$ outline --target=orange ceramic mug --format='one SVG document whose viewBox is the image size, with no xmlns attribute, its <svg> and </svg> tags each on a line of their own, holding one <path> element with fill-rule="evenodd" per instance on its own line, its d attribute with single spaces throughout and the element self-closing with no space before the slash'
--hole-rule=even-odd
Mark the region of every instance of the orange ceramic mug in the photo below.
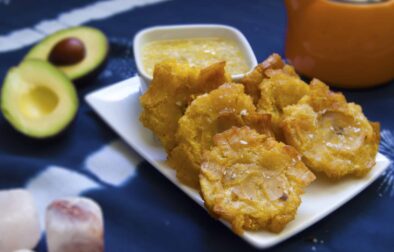
<svg viewBox="0 0 394 252">
<path fill-rule="evenodd" d="M 286 56 L 300 73 L 312 78 L 316 77 L 334 86 L 350 88 L 361 88 L 379 85 L 394 79 L 394 0 L 379 1 L 375 3 L 358 1 L 311 0 L 285 0 L 288 16 L 288 25 L 286 47 Z"/>
</svg>

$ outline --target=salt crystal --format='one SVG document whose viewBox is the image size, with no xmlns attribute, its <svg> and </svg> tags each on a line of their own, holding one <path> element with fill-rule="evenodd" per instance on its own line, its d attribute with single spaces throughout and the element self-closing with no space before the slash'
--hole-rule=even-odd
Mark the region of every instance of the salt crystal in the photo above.
<svg viewBox="0 0 394 252">
<path fill-rule="evenodd" d="M 22 189 L 15 189 L 11 190 L 0 190 L 0 197 L 0 251 L 13 251 L 21 249 L 31 249 L 36 246 L 40 238 L 40 227 L 37 209 L 32 196 L 29 191 Z"/>
<path fill-rule="evenodd" d="M 244 116 L 248 115 L 248 111 L 245 109 L 244 109 L 240 111 L 240 115 L 243 116 Z"/>
<path fill-rule="evenodd" d="M 100 252 L 104 251 L 103 233 L 104 235 L 102 211 L 99 206 L 93 201 L 87 198 L 75 197 L 55 201 L 47 208 L 46 219 L 47 241 L 48 250 L 51 252 L 72 252 L 76 251 L 93 252 Z"/>
</svg>

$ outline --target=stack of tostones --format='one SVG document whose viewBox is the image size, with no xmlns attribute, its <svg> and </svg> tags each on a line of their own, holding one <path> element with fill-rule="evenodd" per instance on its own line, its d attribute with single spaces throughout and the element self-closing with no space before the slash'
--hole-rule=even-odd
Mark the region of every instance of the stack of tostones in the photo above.
<svg viewBox="0 0 394 252">
<path fill-rule="evenodd" d="M 230 83 L 230 78 L 224 69 L 225 62 L 214 64 L 202 70 L 172 61 L 167 61 L 156 65 L 153 80 L 148 90 L 140 99 L 143 110 L 140 119 L 144 126 L 152 130 L 159 139 L 167 152 L 169 165 L 175 169 L 179 180 L 192 187 L 199 189 L 207 207 L 211 213 L 230 222 L 235 232 L 240 234 L 245 230 L 258 230 L 263 229 L 275 232 L 281 231 L 295 216 L 301 201 L 300 196 L 305 188 L 315 179 L 315 175 L 307 168 L 326 174 L 329 178 L 340 178 L 347 175 L 363 176 L 369 172 L 374 165 L 379 143 L 379 124 L 369 122 L 362 112 L 361 107 L 353 103 L 348 103 L 342 94 L 331 92 L 327 86 L 316 79 L 309 85 L 300 79 L 291 66 L 285 64 L 278 54 L 273 54 L 240 81 L 240 84 Z"/>
</svg>

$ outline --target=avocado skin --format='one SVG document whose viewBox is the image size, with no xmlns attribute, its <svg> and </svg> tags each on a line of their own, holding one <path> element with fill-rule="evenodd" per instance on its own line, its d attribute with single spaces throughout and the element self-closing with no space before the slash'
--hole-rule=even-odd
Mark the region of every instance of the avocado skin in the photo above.
<svg viewBox="0 0 394 252">
<path fill-rule="evenodd" d="M 37 137 L 25 134 L 9 123 L 6 123 L 3 129 L 5 130 L 4 134 L 11 136 L 10 139 L 14 139 L 14 141 L 18 141 L 23 143 L 25 143 L 20 145 L 24 145 L 35 144 L 33 145 L 40 144 L 46 145 L 49 144 L 59 144 L 59 142 L 68 137 L 70 137 L 71 131 L 71 129 L 78 119 L 77 119 L 79 112 L 77 112 L 77 113 L 71 122 L 64 127 L 61 131 L 56 134 L 47 136 L 45 137 Z M 3 115 L 4 120 L 8 121 Z M 1 117 L 1 112 L 0 115 Z"/>
<path fill-rule="evenodd" d="M 96 80 L 99 75 L 106 67 L 108 62 L 108 58 L 106 57 L 104 61 L 94 69 L 90 72 L 83 76 L 73 80 L 73 83 L 78 87 L 82 87 L 90 84 Z"/>
</svg>

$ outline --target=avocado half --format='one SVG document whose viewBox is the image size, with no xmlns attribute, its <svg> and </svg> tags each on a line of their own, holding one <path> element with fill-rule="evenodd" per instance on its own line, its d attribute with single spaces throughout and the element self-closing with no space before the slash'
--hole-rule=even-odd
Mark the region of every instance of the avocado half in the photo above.
<svg viewBox="0 0 394 252">
<path fill-rule="evenodd" d="M 46 61 L 30 59 L 24 61 L 17 67 L 11 68 L 7 74 L 2 87 L 1 94 L 1 109 L 8 122 L 18 131 L 28 136 L 36 138 L 44 138 L 56 135 L 68 126 L 75 116 L 78 108 L 78 97 L 74 86 L 64 73 Z"/>
<path fill-rule="evenodd" d="M 85 54 L 82 60 L 74 64 L 68 65 L 56 65 L 56 67 L 66 74 L 71 80 L 75 80 L 85 76 L 97 69 L 105 60 L 108 53 L 108 41 L 105 35 L 100 30 L 93 28 L 84 26 L 80 26 L 59 31 L 47 37 L 31 49 L 25 57 L 24 60 L 31 59 L 39 59 L 48 61 L 53 48 L 61 41 L 68 38 L 75 38 L 79 40 L 84 44 Z"/>
</svg>

